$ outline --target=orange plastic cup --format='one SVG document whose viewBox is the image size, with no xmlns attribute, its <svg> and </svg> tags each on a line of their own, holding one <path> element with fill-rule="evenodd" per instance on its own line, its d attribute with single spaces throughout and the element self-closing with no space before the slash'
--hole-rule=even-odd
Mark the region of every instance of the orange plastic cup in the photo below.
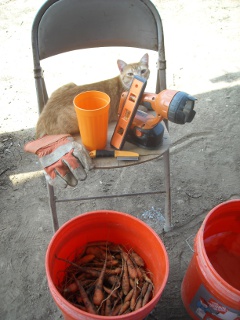
<svg viewBox="0 0 240 320">
<path fill-rule="evenodd" d="M 106 93 L 98 91 L 87 91 L 79 94 L 75 97 L 73 101 L 75 109 L 77 116 L 79 128 L 83 145 L 89 150 L 94 150 L 105 149 L 107 142 L 108 120 L 108 113 L 110 105 L 110 97 Z"/>
</svg>

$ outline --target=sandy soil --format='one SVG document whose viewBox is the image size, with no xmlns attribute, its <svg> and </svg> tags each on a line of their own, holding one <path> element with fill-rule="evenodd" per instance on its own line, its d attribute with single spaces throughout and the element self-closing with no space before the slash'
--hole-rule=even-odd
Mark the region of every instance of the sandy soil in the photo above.
<svg viewBox="0 0 240 320">
<path fill-rule="evenodd" d="M 59 207 L 59 215 L 61 224 L 77 214 L 97 209 L 110 209 L 130 213 L 142 219 L 158 232 L 166 247 L 170 262 L 170 271 L 169 278 L 161 299 L 147 320 L 168 319 L 189 319 L 181 301 L 180 286 L 192 254 L 186 240 L 192 245 L 194 237 L 206 215 L 215 205 L 232 198 L 240 198 L 240 151 L 239 146 L 240 122 L 240 67 L 239 63 L 240 43 L 240 5 L 238 0 L 197 0 L 193 1 L 187 0 L 154 0 L 163 20 L 166 50 L 168 87 L 188 92 L 198 99 L 196 106 L 197 115 L 192 123 L 182 126 L 170 124 L 170 132 L 172 141 L 171 154 L 171 177 L 173 220 L 173 230 L 165 234 L 161 232 L 163 222 L 162 217 L 164 210 L 164 196 L 119 199 L 104 201 L 75 203 Z M 0 76 L 1 98 L 0 148 L 1 240 L 0 258 L 1 272 L 1 285 L 0 318 L 5 320 L 22 319 L 62 319 L 61 314 L 51 298 L 46 280 L 44 264 L 46 248 L 52 236 L 52 228 L 44 177 L 36 157 L 23 152 L 24 143 L 34 138 L 34 128 L 38 115 L 32 68 L 31 45 L 31 27 L 33 19 L 43 1 L 37 0 L 0 0 L 0 17 L 1 23 L 0 38 L 1 48 L 0 52 L 1 70 Z M 140 53 L 126 51 L 105 49 L 96 53 L 85 52 L 77 54 L 76 60 L 72 66 L 67 65 L 74 60 L 46 63 L 46 76 L 49 93 L 55 88 L 70 81 L 86 83 L 92 80 L 104 79 L 117 73 L 115 62 L 118 57 L 130 62 L 140 58 Z M 163 188 L 163 176 L 154 170 L 159 164 L 155 162 L 124 170 L 90 172 L 89 178 L 72 192 L 86 194 L 94 190 L 102 195 L 109 191 L 117 193 L 120 187 L 120 179 L 128 180 L 124 192 L 151 190 L 159 187 Z M 105 64 L 98 66 L 95 57 L 102 54 L 104 50 Z M 145 180 L 146 176 L 150 176 L 150 183 Z"/>
</svg>

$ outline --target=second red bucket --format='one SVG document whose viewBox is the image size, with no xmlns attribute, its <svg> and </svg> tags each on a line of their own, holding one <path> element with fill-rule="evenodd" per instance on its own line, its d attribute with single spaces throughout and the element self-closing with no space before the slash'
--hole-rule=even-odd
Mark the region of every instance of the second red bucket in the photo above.
<svg viewBox="0 0 240 320">
<path fill-rule="evenodd" d="M 183 302 L 185 307 L 192 319 L 216 320 L 220 319 L 229 320 L 240 320 L 240 200 L 232 200 L 223 203 L 217 206 L 209 212 L 204 221 L 196 236 L 194 246 L 194 254 L 188 268 L 182 283 L 181 293 Z"/>
</svg>

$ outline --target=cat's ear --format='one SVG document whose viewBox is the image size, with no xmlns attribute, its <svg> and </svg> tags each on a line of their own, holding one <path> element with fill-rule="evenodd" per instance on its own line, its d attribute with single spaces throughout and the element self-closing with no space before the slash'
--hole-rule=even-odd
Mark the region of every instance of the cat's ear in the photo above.
<svg viewBox="0 0 240 320">
<path fill-rule="evenodd" d="M 117 64 L 120 71 L 121 72 L 123 72 L 124 67 L 128 64 L 126 63 L 125 62 L 121 60 L 117 60 Z"/>
<path fill-rule="evenodd" d="M 143 64 L 148 66 L 149 62 L 149 56 L 147 52 L 146 54 L 143 54 L 145 55 L 141 58 L 140 62 Z"/>
</svg>

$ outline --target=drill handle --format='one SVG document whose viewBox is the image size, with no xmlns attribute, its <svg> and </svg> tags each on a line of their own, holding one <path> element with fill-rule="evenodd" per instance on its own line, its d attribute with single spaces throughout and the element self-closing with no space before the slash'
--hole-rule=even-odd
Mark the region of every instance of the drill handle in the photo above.
<svg viewBox="0 0 240 320">
<path fill-rule="evenodd" d="M 142 97 L 141 101 L 145 107 L 149 110 L 153 110 L 156 111 L 156 98 L 157 94 L 151 93 L 144 93 Z"/>
<path fill-rule="evenodd" d="M 161 121 L 163 120 L 163 118 L 159 113 L 158 115 L 156 103 L 156 97 L 159 95 L 152 93 L 143 93 L 142 98 L 140 102 L 141 103 L 150 110 L 152 110 L 156 112 L 156 116 L 152 118 L 152 117 L 147 118 L 144 122 L 141 123 L 141 127 L 142 127 L 147 130 L 147 129 L 151 129 L 155 126 Z M 121 114 L 122 110 L 128 95 L 128 92 L 123 92 L 120 99 L 118 110 L 118 116 Z"/>
<path fill-rule="evenodd" d="M 151 129 L 156 126 L 159 122 L 163 120 L 163 117 L 159 112 L 156 99 L 157 99 L 158 95 L 159 94 L 149 93 L 144 93 L 142 98 L 141 102 L 143 102 L 146 107 L 150 110 L 152 109 L 155 113 L 156 114 L 154 118 L 150 118 L 145 122 L 144 129 Z"/>
<path fill-rule="evenodd" d="M 140 103 L 144 103 L 143 104 L 148 110 L 152 110 L 156 111 L 155 102 L 157 94 L 149 93 L 143 93 L 142 98 L 140 102 Z M 128 94 L 127 90 L 126 92 L 123 92 L 120 99 L 118 110 L 118 115 L 120 115 L 123 107 L 125 103 L 126 99 L 128 95 Z"/>
</svg>

